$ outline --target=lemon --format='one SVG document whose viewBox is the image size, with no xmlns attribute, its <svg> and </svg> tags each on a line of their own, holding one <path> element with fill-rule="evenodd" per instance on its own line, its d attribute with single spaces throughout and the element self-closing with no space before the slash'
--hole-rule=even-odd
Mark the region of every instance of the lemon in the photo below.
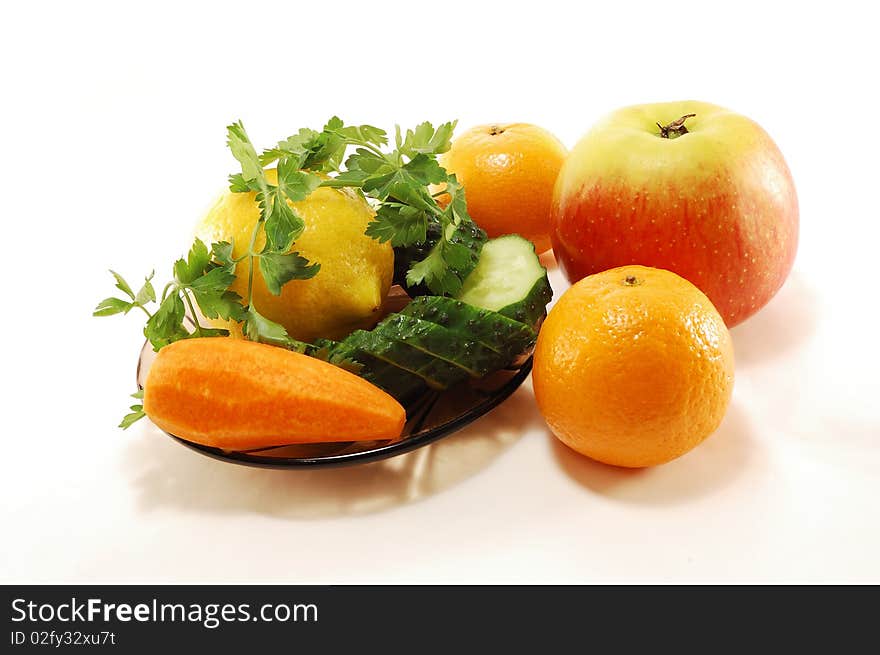
<svg viewBox="0 0 880 655">
<path fill-rule="evenodd" d="M 264 316 L 284 326 L 291 337 L 310 342 L 318 338 L 340 339 L 355 329 L 372 327 L 381 316 L 381 308 L 391 285 L 393 270 L 393 251 L 389 243 L 382 244 L 363 233 L 375 214 L 364 198 L 348 190 L 318 188 L 303 201 L 290 204 L 305 223 L 305 229 L 292 248 L 313 263 L 319 263 L 321 267 L 317 275 L 307 280 L 293 280 L 284 285 L 279 297 L 270 293 L 257 266 L 254 271 L 252 303 L 254 307 Z M 240 257 L 247 252 L 254 227 L 259 217 L 259 210 L 254 193 L 225 192 L 196 227 L 196 235 L 208 244 L 223 240 L 233 243 L 233 256 Z M 236 282 L 230 288 L 246 299 L 247 293 L 248 263 L 246 259 L 238 265 Z M 255 247 L 261 249 L 266 239 L 261 231 Z M 269 181 L 274 182 L 275 170 L 267 170 Z"/>
</svg>

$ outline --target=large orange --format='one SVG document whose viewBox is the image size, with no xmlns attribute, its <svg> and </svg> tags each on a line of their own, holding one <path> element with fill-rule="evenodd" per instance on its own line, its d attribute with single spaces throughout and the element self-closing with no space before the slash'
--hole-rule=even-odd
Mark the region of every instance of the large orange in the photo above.
<svg viewBox="0 0 880 655">
<path fill-rule="evenodd" d="M 474 220 L 492 237 L 516 233 L 532 241 L 538 254 L 550 249 L 550 222 L 554 184 L 568 151 L 559 140 L 549 132 L 534 125 L 523 123 L 480 125 L 468 130 L 454 140 L 450 150 L 442 156 L 441 163 L 448 171 L 454 173 L 465 189 L 468 211 Z"/>
<path fill-rule="evenodd" d="M 642 467 L 665 463 L 691 450 L 718 428 L 730 401 L 734 376 L 732 340 L 721 316 L 705 295 L 689 282 L 669 271 L 639 266 L 625 266 L 589 276 L 568 289 L 553 308 L 542 326 L 534 355 L 533 384 L 538 405 L 553 433 L 569 447 L 594 459 L 617 466 Z"/>
</svg>

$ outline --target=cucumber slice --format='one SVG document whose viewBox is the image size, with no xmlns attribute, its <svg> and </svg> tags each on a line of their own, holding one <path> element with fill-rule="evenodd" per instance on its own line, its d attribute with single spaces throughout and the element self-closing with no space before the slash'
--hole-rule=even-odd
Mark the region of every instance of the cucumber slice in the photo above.
<svg viewBox="0 0 880 655">
<path fill-rule="evenodd" d="M 348 360 L 359 364 L 363 367 L 356 373 L 361 377 L 384 390 L 404 405 L 411 401 L 424 392 L 427 386 L 424 380 L 420 377 L 400 368 L 395 365 L 377 358 L 367 352 L 348 343 L 338 343 L 331 347 L 330 354 L 331 361 Z"/>
<path fill-rule="evenodd" d="M 369 332 L 358 329 L 342 342 L 348 346 L 359 349 L 376 358 L 406 371 L 423 379 L 428 386 L 434 389 L 444 390 L 468 377 L 466 370 L 447 361 L 438 358 L 431 354 L 418 349 L 408 344 L 374 330 Z"/>
<path fill-rule="evenodd" d="M 531 242 L 517 235 L 507 235 L 487 241 L 483 246 L 478 264 L 465 280 L 457 299 L 474 306 L 494 311 L 534 327 L 546 314 L 546 305 L 553 296 L 546 270 L 541 264 Z"/>
<path fill-rule="evenodd" d="M 318 340 L 309 353 L 335 363 L 347 360 L 363 365 L 357 374 L 378 386 L 405 404 L 429 387 L 435 389 L 446 389 L 468 377 L 479 378 L 505 367 L 534 345 L 537 334 L 527 325 L 494 312 L 471 306 L 461 301 L 445 297 L 425 296 L 414 300 L 399 313 L 391 314 L 370 331 L 358 330 L 339 342 Z"/>
<path fill-rule="evenodd" d="M 405 403 L 421 394 L 427 387 L 443 390 L 468 378 L 481 378 L 510 364 L 535 345 L 536 333 L 533 327 L 545 314 L 545 307 L 552 294 L 545 270 L 541 265 L 530 242 L 514 234 L 486 242 L 476 267 L 466 279 L 459 299 L 439 296 L 419 296 L 399 312 L 388 316 L 371 331 L 357 330 L 340 342 L 320 340 L 305 349 L 306 353 L 349 368 Z M 471 254 L 480 242 L 481 230 L 473 234 L 465 232 L 462 238 Z M 462 242 L 453 245 L 465 247 Z"/>
<path fill-rule="evenodd" d="M 466 333 L 456 332 L 438 324 L 412 316 L 401 314 L 393 314 L 381 322 L 373 331 L 387 338 L 402 342 L 429 355 L 459 367 L 472 377 L 480 378 L 509 364 L 506 357 L 476 341 Z"/>
<path fill-rule="evenodd" d="M 529 326 L 498 313 L 472 306 L 461 301 L 445 297 L 427 296 L 416 298 L 400 312 L 405 315 L 431 322 L 459 335 L 463 341 L 470 340 L 498 353 L 505 361 L 505 366 L 534 345 L 536 334 Z"/>
</svg>

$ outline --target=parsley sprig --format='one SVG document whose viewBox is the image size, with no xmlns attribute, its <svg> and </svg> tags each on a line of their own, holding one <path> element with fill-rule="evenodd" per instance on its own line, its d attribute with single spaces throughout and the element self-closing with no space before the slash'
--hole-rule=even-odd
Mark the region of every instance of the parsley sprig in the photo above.
<svg viewBox="0 0 880 655">
<path fill-rule="evenodd" d="M 304 200 L 318 187 L 349 188 L 369 199 L 377 210 L 365 233 L 381 242 L 390 242 L 409 266 L 404 280 L 410 289 L 423 285 L 436 295 L 454 295 L 477 262 L 486 236 L 468 216 L 463 188 L 437 161 L 437 157 L 449 149 L 456 122 L 443 123 L 435 127 L 427 121 L 404 133 L 396 126 L 393 148 L 389 149 L 386 131 L 369 125 L 346 126 L 340 118 L 332 117 L 320 131 L 304 128 L 259 154 L 240 121 L 227 126 L 227 143 L 241 170 L 229 176 L 229 189 L 235 193 L 255 192 L 260 215 L 243 256 L 233 257 L 233 244 L 224 241 L 207 245 L 197 238 L 186 256 L 173 263 L 173 278 L 157 296 L 150 273 L 137 293 L 119 274 L 110 271 L 124 297 L 108 297 L 96 306 L 94 316 L 126 314 L 136 307 L 148 317 L 143 333 L 156 350 L 184 338 L 229 335 L 229 330 L 202 325 L 199 316 L 239 323 L 246 338 L 305 352 L 310 346 L 290 338 L 284 327 L 262 315 L 253 304 L 253 275 L 257 266 L 270 292 L 277 296 L 290 280 L 311 278 L 319 272 L 321 263 L 312 263 L 293 249 L 306 224 L 291 204 Z M 246 266 L 247 290 L 245 299 L 229 288 Z M 142 405 L 132 405 L 120 426 L 126 428 L 143 416 Z M 445 193 L 449 201 L 441 207 L 436 198 Z M 266 167 L 275 164 L 274 176 L 267 174 Z M 432 194 L 432 184 L 443 190 Z"/>
<path fill-rule="evenodd" d="M 256 260 L 267 287 L 272 294 L 279 295 L 283 286 L 292 279 L 309 279 L 318 273 L 321 264 L 311 264 L 297 252 L 289 250 L 305 228 L 304 222 L 289 204 L 304 200 L 321 184 L 322 178 L 316 173 L 303 169 L 306 162 L 306 150 L 291 143 L 286 151 L 279 151 L 271 160 L 276 162 L 276 184 L 269 183 L 264 166 L 266 160 L 258 155 L 240 121 L 227 127 L 227 142 L 232 153 L 241 166 L 241 172 L 230 176 L 230 190 L 234 192 L 255 192 L 260 211 L 260 216 L 253 230 L 246 256 L 248 263 L 248 278 L 244 332 L 249 339 L 279 345 L 289 345 L 290 339 L 283 327 L 261 315 L 252 303 L 254 265 Z M 221 254 L 221 261 L 230 262 L 232 248 L 228 245 Z M 256 247 L 261 230 L 265 235 L 265 245 L 257 252 Z"/>
<path fill-rule="evenodd" d="M 406 286 L 414 287 L 424 283 L 432 293 L 439 295 L 453 295 L 460 289 L 465 278 L 476 264 L 485 236 L 475 225 L 467 212 L 463 189 L 456 179 L 438 164 L 437 156 L 449 150 L 456 121 L 444 123 L 434 128 L 430 122 L 425 122 L 403 134 L 398 126 L 395 131 L 395 149 L 385 152 L 381 148 L 388 143 L 385 131 L 369 126 L 334 129 L 334 122 L 340 119 L 332 119 L 324 129 L 343 137 L 345 143 L 356 147 L 345 163 L 345 168 L 331 179 L 323 182 L 322 186 L 358 188 L 378 204 L 375 218 L 368 226 L 366 234 L 399 249 L 425 244 L 432 224 L 438 237 L 424 258 L 411 266 L 406 276 Z M 450 200 L 444 209 L 436 200 L 444 192 Z M 443 192 L 431 194 L 431 185 L 446 186 Z"/>
<path fill-rule="evenodd" d="M 130 413 L 126 414 L 121 421 L 118 427 L 126 429 L 145 416 L 142 403 L 130 405 Z M 143 389 L 141 389 L 131 395 L 131 397 L 142 401 L 143 397 Z"/>
<path fill-rule="evenodd" d="M 463 187 L 436 161 L 439 155 L 449 150 L 457 121 L 442 123 L 435 128 L 429 121 L 404 132 L 396 126 L 394 148 L 388 150 L 388 135 L 384 130 L 370 125 L 347 126 L 337 117 L 332 117 L 320 131 L 304 128 L 261 154 L 258 161 L 264 166 L 277 161 L 280 180 L 282 165 L 290 166 L 292 170 L 308 170 L 310 175 L 325 175 L 319 186 L 357 189 L 376 203 L 376 215 L 366 231 L 366 235 L 399 249 L 425 244 L 430 232 L 439 235 L 423 259 L 414 263 L 406 275 L 407 286 L 414 287 L 424 283 L 433 294 L 454 295 L 476 263 L 485 235 L 475 225 L 467 212 Z M 243 184 L 238 176 L 232 176 L 230 188 L 234 191 L 260 191 L 256 186 Z M 450 200 L 444 208 L 436 201 L 444 192 Z M 431 185 L 446 186 L 442 192 L 431 194 Z M 353 148 L 346 160 L 345 155 Z"/>
<path fill-rule="evenodd" d="M 126 314 L 134 308 L 140 308 L 150 319 L 152 315 L 145 305 L 156 300 L 155 291 L 151 282 L 154 272 L 147 276 L 143 285 L 136 294 L 131 287 L 116 271 L 110 270 L 116 281 L 116 288 L 120 290 L 127 296 L 128 300 L 113 297 L 109 297 L 103 300 L 98 304 L 93 313 L 94 316 L 108 316 L 121 313 Z"/>
<path fill-rule="evenodd" d="M 214 259 L 203 242 L 197 238 L 186 258 L 178 259 L 173 266 L 173 280 L 166 285 L 158 299 L 152 283 L 153 274 L 147 277 L 141 289 L 135 294 L 122 276 L 115 272 L 111 271 L 117 282 L 116 287 L 128 296 L 129 300 L 113 297 L 101 301 L 94 311 L 94 316 L 107 316 L 120 313 L 126 314 L 135 307 L 143 311 L 148 317 L 144 330 L 144 334 L 156 350 L 174 341 L 192 336 L 212 336 L 229 335 L 228 330 L 206 327 L 199 321 L 195 306 L 199 307 L 201 315 L 210 319 L 221 318 L 225 320 L 241 321 L 244 315 L 240 297 L 228 288 L 235 279 L 235 263 L 228 259 L 220 263 Z M 215 257 L 222 258 L 227 249 L 231 255 L 231 245 L 224 243 L 213 244 Z M 185 316 L 188 307 L 191 319 L 191 331 L 185 327 Z M 154 312 L 147 305 L 159 302 Z"/>
</svg>

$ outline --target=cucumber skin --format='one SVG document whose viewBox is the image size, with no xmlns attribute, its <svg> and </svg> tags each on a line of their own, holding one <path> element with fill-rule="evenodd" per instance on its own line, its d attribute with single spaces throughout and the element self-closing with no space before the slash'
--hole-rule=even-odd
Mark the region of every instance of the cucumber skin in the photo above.
<svg viewBox="0 0 880 655">
<path fill-rule="evenodd" d="M 547 304 L 552 300 L 553 292 L 548 279 L 546 274 L 536 281 L 523 300 L 506 306 L 498 310 L 498 313 L 525 324 L 534 329 L 547 315 Z"/>
<path fill-rule="evenodd" d="M 547 314 L 546 306 L 552 299 L 553 293 L 545 267 L 541 265 L 533 243 L 518 235 L 511 234 L 498 237 L 488 242 L 516 239 L 524 247 L 528 247 L 537 266 L 543 270 L 543 275 L 536 280 L 522 299 L 496 310 L 497 312 L 514 320 L 526 324 L 534 330 Z"/>
<path fill-rule="evenodd" d="M 402 286 L 412 298 L 433 294 L 424 283 L 408 287 L 406 280 L 407 273 L 413 264 L 424 259 L 440 238 L 442 226 L 436 221 L 429 221 L 425 241 L 421 243 L 394 249 L 394 268 L 393 283 Z M 457 254 L 461 256 L 449 258 L 457 264 L 452 268 L 462 282 L 477 265 L 482 248 L 488 239 L 486 233 L 473 222 L 461 221 L 449 240 L 450 248 L 465 249 Z"/>
<path fill-rule="evenodd" d="M 332 346 L 330 351 L 332 359 L 340 358 L 350 360 L 362 365 L 359 376 L 384 390 L 404 405 L 421 395 L 427 388 L 425 381 L 420 377 L 400 368 L 393 364 L 375 357 L 368 352 L 347 342 L 341 342 Z"/>
<path fill-rule="evenodd" d="M 452 298 L 437 296 L 422 296 L 413 300 L 400 312 L 389 315 L 371 331 L 357 330 L 340 342 L 322 339 L 305 346 L 305 354 L 338 364 L 346 360 L 361 365 L 358 375 L 386 391 L 404 405 L 416 399 L 429 388 L 443 390 L 470 377 L 481 377 L 505 367 L 534 346 L 537 335 L 528 325 L 497 312 L 476 307 Z"/>
<path fill-rule="evenodd" d="M 509 363 L 534 346 L 537 336 L 535 332 L 527 325 L 495 312 L 476 307 L 455 299 L 434 296 L 416 298 L 402 310 L 403 314 L 431 322 L 458 333 L 500 354 Z"/>
<path fill-rule="evenodd" d="M 419 350 L 408 344 L 375 331 L 357 330 L 347 337 L 343 343 L 362 350 L 376 358 L 395 365 L 412 374 L 420 376 L 431 389 L 444 390 L 469 377 L 464 369 Z"/>
<path fill-rule="evenodd" d="M 483 246 L 488 240 L 487 233 L 473 222 L 461 221 L 449 238 L 447 248 L 457 251 L 453 254 L 447 254 L 447 261 L 452 262 L 450 265 L 462 283 L 478 264 Z"/>
<path fill-rule="evenodd" d="M 456 332 L 438 324 L 409 315 L 398 313 L 385 318 L 373 331 L 389 339 L 405 343 L 461 368 L 471 377 L 480 378 L 509 364 L 508 358 L 476 341 L 468 334 Z"/>
</svg>

